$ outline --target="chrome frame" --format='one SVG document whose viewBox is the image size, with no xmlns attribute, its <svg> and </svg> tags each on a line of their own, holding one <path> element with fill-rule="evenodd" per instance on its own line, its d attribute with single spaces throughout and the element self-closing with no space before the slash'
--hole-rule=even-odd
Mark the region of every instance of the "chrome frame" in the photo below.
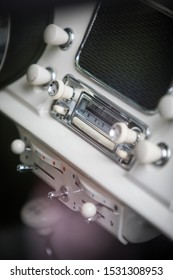
<svg viewBox="0 0 173 280">
<path fill-rule="evenodd" d="M 115 120 L 122 121 L 126 123 L 129 127 L 133 129 L 138 130 L 139 134 L 141 133 L 145 135 L 145 138 L 149 138 L 150 134 L 150 131 L 148 126 L 117 105 L 100 94 L 79 80 L 76 80 L 72 75 L 66 75 L 64 78 L 64 83 L 74 89 L 74 98 L 70 100 L 55 100 L 52 105 L 50 113 L 53 118 L 62 123 L 88 142 L 95 147 L 105 154 L 114 161 L 120 166 L 126 170 L 130 170 L 133 165 L 135 161 L 134 149 L 137 143 L 131 144 L 124 143 L 122 144 L 115 144 L 115 148 L 113 151 L 100 144 L 100 143 L 90 136 L 73 124 L 73 118 L 78 115 L 77 112 L 78 106 L 83 97 L 87 96 L 90 100 L 95 102 L 96 104 L 100 103 L 112 113 L 115 118 Z M 79 119 L 85 124 L 89 126 L 94 129 L 99 133 L 101 137 L 103 136 L 110 140 L 111 140 L 108 135 L 89 122 L 84 117 Z M 123 160 L 116 154 L 116 150 L 119 145 L 126 151 L 130 154 L 127 160 Z M 63 115 L 53 112 L 53 106 L 58 104 L 62 106 L 67 109 L 67 114 Z M 78 95 L 77 101 L 74 99 Z"/>
</svg>

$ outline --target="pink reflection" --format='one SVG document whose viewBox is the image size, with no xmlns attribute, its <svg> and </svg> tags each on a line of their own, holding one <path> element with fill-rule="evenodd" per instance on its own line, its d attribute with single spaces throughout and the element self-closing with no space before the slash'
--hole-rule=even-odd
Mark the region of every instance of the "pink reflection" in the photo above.
<svg viewBox="0 0 173 280">
<path fill-rule="evenodd" d="M 80 213 L 74 212 L 57 199 L 51 200 L 47 199 L 47 193 L 52 189 L 43 182 L 39 181 L 34 190 L 30 198 L 21 210 L 21 217 L 27 228 L 25 237 L 27 254 L 29 259 L 103 259 L 109 255 L 109 251 L 116 243 L 120 243 L 116 239 L 96 223 L 86 223 Z"/>
</svg>

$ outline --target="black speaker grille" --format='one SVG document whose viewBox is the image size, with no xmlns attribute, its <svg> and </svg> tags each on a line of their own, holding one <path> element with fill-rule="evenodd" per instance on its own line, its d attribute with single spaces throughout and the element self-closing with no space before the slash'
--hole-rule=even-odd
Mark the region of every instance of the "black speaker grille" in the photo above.
<svg viewBox="0 0 173 280">
<path fill-rule="evenodd" d="M 128 102 L 147 112 L 155 111 L 159 100 L 167 91 L 173 78 L 173 19 L 169 13 L 166 14 L 152 6 L 137 0 L 119 0 L 113 1 L 103 0 L 97 10 L 97 14 L 91 24 L 88 32 L 77 55 L 77 65 L 79 69 L 85 72 L 110 89 L 113 89 L 114 94 L 117 94 Z"/>
</svg>

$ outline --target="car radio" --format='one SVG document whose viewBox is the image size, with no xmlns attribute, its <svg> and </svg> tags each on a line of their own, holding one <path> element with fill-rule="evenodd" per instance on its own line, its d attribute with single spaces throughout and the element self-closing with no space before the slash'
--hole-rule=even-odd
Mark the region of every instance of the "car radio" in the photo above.
<svg viewBox="0 0 173 280">
<path fill-rule="evenodd" d="M 67 88 L 71 88 L 73 93 L 70 99 L 59 98 L 54 101 L 52 105 L 51 114 L 53 117 L 80 135 L 102 151 L 122 167 L 128 170 L 132 165 L 135 159 L 134 150 L 135 146 L 140 138 L 149 138 L 149 129 L 143 122 L 138 120 L 127 112 L 113 103 L 82 83 L 81 81 L 78 81 L 68 74 L 64 79 L 64 86 Z M 60 89 L 59 83 L 57 81 L 53 81 L 49 86 L 48 91 L 50 96 L 55 99 L 59 93 Z M 132 136 L 128 139 L 124 138 L 120 139 L 123 133 L 117 125 L 116 130 L 114 125 L 118 123 L 123 123 L 123 130 L 129 130 L 128 134 Z M 115 138 L 115 132 L 117 133 Z"/>
</svg>

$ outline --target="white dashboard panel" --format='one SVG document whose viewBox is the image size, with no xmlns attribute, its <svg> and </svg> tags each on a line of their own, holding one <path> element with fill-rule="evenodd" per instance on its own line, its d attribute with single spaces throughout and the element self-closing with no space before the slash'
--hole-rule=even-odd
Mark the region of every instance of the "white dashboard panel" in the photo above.
<svg viewBox="0 0 173 280">
<path fill-rule="evenodd" d="M 36 156 L 33 144 L 35 141 L 45 155 L 51 154 L 53 159 L 57 159 L 75 173 L 82 185 L 86 185 L 86 189 L 92 189 L 94 193 L 99 194 L 112 202 L 119 203 L 121 211 L 121 217 L 119 223 L 119 231 L 115 235 L 125 244 L 128 240 L 128 236 L 123 230 L 123 223 L 127 218 L 126 212 L 130 211 L 140 216 L 142 221 L 146 221 L 159 231 L 171 239 L 173 239 L 173 186 L 172 188 L 173 175 L 172 171 L 173 165 L 173 160 L 172 156 L 164 166 L 156 166 L 152 164 L 140 164 L 137 160 L 130 170 L 125 170 L 119 166 L 115 162 L 77 134 L 53 118 L 50 113 L 52 103 L 52 99 L 48 96 L 47 87 L 29 85 L 26 80 L 26 75 L 0 91 L 0 110 L 14 122 L 19 130 L 21 138 L 27 137 L 32 151 L 31 164 Z M 54 19 L 54 24 L 61 26 L 63 28 L 70 27 L 74 33 L 74 39 L 71 46 L 65 51 L 57 46 L 47 46 L 43 54 L 37 63 L 44 67 L 50 67 L 54 69 L 57 74 L 58 79 L 63 80 L 66 75 L 70 74 L 90 87 L 95 91 L 123 109 L 148 126 L 151 132 L 150 140 L 156 143 L 163 142 L 167 144 L 172 151 L 173 147 L 173 122 L 165 120 L 160 116 L 158 112 L 152 115 L 145 114 L 127 104 L 91 79 L 77 70 L 75 66 L 75 57 L 83 38 L 94 11 L 96 3 L 92 3 L 86 4 L 82 4 L 60 7 L 55 10 Z M 51 183 L 40 172 L 38 175 L 55 189 L 55 185 Z M 109 203 L 106 205 L 111 212 L 105 213 L 106 217 L 112 213 L 112 208 Z M 100 223 L 112 233 L 114 229 L 110 229 L 102 222 Z M 140 241 L 146 240 L 142 237 L 136 239 Z M 153 236 L 147 234 L 144 229 L 144 235 L 151 237 Z M 23 163 L 25 163 L 25 157 L 21 157 Z M 80 204 L 77 210 L 80 211 Z"/>
</svg>

